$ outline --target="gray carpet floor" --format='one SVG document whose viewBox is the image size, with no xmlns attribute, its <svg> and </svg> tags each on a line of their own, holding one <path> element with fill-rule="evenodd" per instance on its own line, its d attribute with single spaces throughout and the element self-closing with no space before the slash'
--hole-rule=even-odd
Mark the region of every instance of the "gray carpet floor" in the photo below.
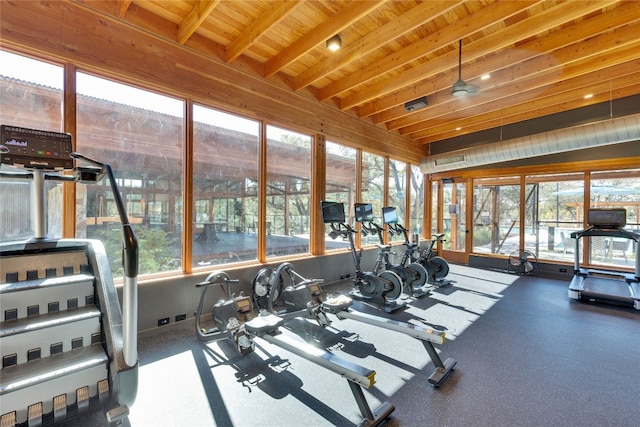
<svg viewBox="0 0 640 427">
<path fill-rule="evenodd" d="M 307 320 L 293 320 L 282 332 L 327 349 L 338 356 L 376 371 L 376 385 L 364 394 L 373 409 L 386 400 L 396 406 L 386 426 L 640 426 L 640 311 L 607 305 L 578 302 L 567 298 L 567 282 L 535 277 L 524 277 L 451 265 L 451 285 L 436 290 L 429 296 L 418 299 L 408 298 L 406 309 L 388 315 L 364 303 L 355 303 L 357 309 L 420 325 L 427 325 L 447 331 L 447 342 L 436 346 L 443 360 L 450 357 L 458 361 L 454 371 L 437 390 L 426 381 L 434 367 L 421 343 L 411 337 L 350 320 L 335 320 L 326 330 Z M 255 352 L 241 357 L 227 340 L 205 344 L 196 341 L 191 320 L 187 321 L 142 337 L 139 343 L 140 368 L 138 397 L 126 423 L 135 426 L 350 426 L 360 424 L 361 416 L 346 379 L 258 338 Z M 68 425 L 104 425 L 102 416 L 93 414 L 70 421 Z M 334 293 L 345 288 L 333 287 L 326 290 Z"/>
</svg>

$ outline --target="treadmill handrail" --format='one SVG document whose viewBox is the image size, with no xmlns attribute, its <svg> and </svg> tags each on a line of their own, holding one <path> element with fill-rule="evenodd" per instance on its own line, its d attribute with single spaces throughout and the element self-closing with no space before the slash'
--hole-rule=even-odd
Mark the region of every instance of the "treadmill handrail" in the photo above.
<svg viewBox="0 0 640 427">
<path fill-rule="evenodd" d="M 615 229 L 607 228 L 590 227 L 586 229 L 579 231 L 575 231 L 571 233 L 571 238 L 578 239 L 584 237 L 596 236 L 611 237 L 625 238 L 633 240 L 636 242 L 640 242 L 640 234 L 634 232 L 619 228 L 613 228 Z"/>
</svg>

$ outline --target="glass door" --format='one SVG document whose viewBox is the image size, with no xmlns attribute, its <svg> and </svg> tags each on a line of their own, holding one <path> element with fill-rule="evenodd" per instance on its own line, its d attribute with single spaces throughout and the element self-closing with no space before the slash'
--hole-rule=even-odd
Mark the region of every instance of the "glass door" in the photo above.
<svg viewBox="0 0 640 427">
<path fill-rule="evenodd" d="M 442 254 L 445 259 L 455 263 L 468 263 L 468 255 L 467 251 L 469 231 L 467 223 L 467 183 L 443 180 L 442 187 L 442 203 L 438 204 L 442 210 L 443 226 L 440 232 L 445 232 L 445 241 L 442 248 Z"/>
</svg>

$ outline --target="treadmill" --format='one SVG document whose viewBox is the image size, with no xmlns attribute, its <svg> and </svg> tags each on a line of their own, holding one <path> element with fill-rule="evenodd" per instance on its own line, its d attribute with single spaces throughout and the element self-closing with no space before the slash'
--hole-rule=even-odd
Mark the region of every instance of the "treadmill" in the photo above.
<svg viewBox="0 0 640 427">
<path fill-rule="evenodd" d="M 568 296 L 573 299 L 600 302 L 624 306 L 630 306 L 640 311 L 640 234 L 622 229 L 626 224 L 626 209 L 589 209 L 588 214 L 588 222 L 589 228 L 571 233 L 571 237 L 575 239 L 575 251 L 574 276 L 569 286 Z M 592 236 L 601 236 L 611 238 L 621 238 L 630 239 L 635 242 L 635 273 L 630 273 L 616 271 L 582 268 L 580 264 L 579 239 Z"/>
</svg>

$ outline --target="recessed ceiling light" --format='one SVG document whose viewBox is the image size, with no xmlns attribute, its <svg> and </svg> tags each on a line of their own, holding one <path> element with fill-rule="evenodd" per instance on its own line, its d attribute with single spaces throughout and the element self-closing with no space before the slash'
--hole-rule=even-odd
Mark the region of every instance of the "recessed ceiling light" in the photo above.
<svg viewBox="0 0 640 427">
<path fill-rule="evenodd" d="M 588 94 L 584 96 L 584 99 L 589 99 L 593 97 L 595 95 L 591 94 Z"/>
<path fill-rule="evenodd" d="M 332 38 L 327 39 L 326 44 L 327 49 L 332 50 L 330 51 L 335 51 L 339 50 L 342 46 L 341 38 L 340 38 L 339 34 L 337 34 L 331 37 Z"/>
<path fill-rule="evenodd" d="M 456 131 L 460 131 L 462 128 L 461 127 L 457 127 L 456 130 Z"/>
<path fill-rule="evenodd" d="M 490 78 L 491 77 L 490 74 L 485 74 L 481 76 L 481 80 L 486 80 Z"/>
</svg>

